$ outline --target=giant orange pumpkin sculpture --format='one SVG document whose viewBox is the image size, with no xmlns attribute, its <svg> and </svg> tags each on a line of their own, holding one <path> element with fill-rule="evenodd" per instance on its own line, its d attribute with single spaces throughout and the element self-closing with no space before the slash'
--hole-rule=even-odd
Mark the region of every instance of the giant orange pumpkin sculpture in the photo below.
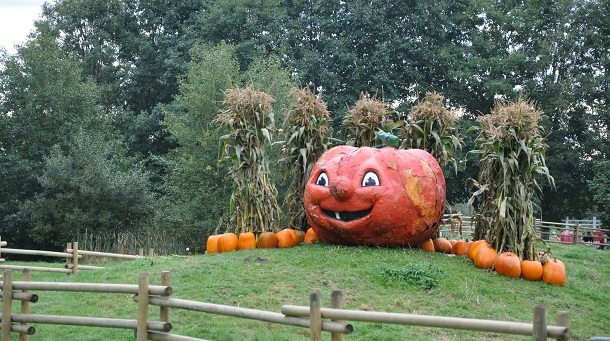
<svg viewBox="0 0 610 341">
<path fill-rule="evenodd" d="M 304 202 L 307 220 L 322 242 L 350 245 L 397 246 L 416 246 L 430 238 L 440 224 L 442 216 L 446 190 L 444 177 L 441 169 L 434 157 L 426 151 L 417 149 L 401 150 L 387 147 L 380 149 L 364 147 L 337 146 L 324 153 L 313 168 L 305 189 Z"/>
</svg>

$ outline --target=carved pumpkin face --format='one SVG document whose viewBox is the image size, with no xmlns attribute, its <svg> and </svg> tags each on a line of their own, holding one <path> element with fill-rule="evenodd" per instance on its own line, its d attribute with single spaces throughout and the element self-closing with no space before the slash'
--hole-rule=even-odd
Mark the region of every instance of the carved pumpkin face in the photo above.
<svg viewBox="0 0 610 341">
<path fill-rule="evenodd" d="M 445 181 L 440 167 L 434 158 L 428 152 L 418 149 L 402 150 L 391 148 L 380 149 L 364 147 L 337 146 L 324 153 L 314 167 L 305 188 L 304 199 L 305 210 L 308 221 L 322 242 L 351 245 L 398 246 L 417 245 L 429 238 L 437 229 L 441 221 L 445 196 Z"/>
</svg>

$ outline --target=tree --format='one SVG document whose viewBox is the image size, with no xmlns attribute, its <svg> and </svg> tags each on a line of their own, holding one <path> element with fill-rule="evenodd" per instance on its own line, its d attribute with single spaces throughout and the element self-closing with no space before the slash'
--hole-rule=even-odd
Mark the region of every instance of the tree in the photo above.
<svg viewBox="0 0 610 341">
<path fill-rule="evenodd" d="M 30 227 L 28 219 L 19 206 L 24 202 L 33 198 L 35 194 L 43 190 L 37 180 L 42 173 L 44 158 L 56 146 L 61 149 L 68 149 L 72 136 L 79 130 L 106 130 L 109 115 L 105 115 L 98 104 L 99 90 L 91 80 L 82 80 L 78 63 L 64 54 L 57 45 L 53 37 L 40 33 L 32 38 L 25 46 L 19 48 L 16 55 L 5 57 L 1 62 L 4 66 L 0 73 L 0 161 L 2 165 L 0 185 L 3 189 L 3 194 L 0 198 L 0 218 L 2 222 L 0 234 L 10 236 L 11 242 L 21 246 L 29 246 L 32 242 Z"/>
<path fill-rule="evenodd" d="M 138 168 L 138 164 L 126 156 L 126 149 L 117 141 L 92 132 L 79 131 L 74 137 L 67 151 L 63 151 L 59 146 L 54 147 L 49 156 L 45 157 L 42 174 L 38 179 L 42 190 L 33 198 L 24 202 L 21 209 L 32 226 L 31 237 L 37 244 L 61 248 L 67 240 L 74 240 L 77 235 L 86 233 L 101 236 L 108 236 L 112 233 L 129 231 L 133 232 L 143 228 L 150 224 L 152 215 L 154 198 L 150 191 L 146 175 Z"/>
</svg>

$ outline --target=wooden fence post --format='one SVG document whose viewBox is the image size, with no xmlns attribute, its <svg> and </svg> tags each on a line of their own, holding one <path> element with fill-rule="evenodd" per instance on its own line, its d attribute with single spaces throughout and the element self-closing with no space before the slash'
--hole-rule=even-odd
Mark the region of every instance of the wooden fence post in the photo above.
<svg viewBox="0 0 610 341">
<path fill-rule="evenodd" d="M 567 329 L 566 333 L 562 334 L 561 336 L 557 338 L 557 340 L 562 341 L 566 341 L 570 340 L 571 336 L 571 332 L 570 329 L 571 325 L 571 321 L 568 312 L 562 311 L 561 311 L 557 313 L 556 324 L 559 326 L 566 327 Z"/>
<path fill-rule="evenodd" d="M 137 320 L 136 341 L 146 341 L 148 338 L 148 331 L 147 333 L 148 325 L 148 303 L 149 299 L 148 292 L 149 282 L 148 273 L 141 273 L 139 277 L 138 292 L 138 315 Z"/>
<path fill-rule="evenodd" d="M 10 341 L 11 324 L 12 304 L 12 270 L 4 270 L 3 287 L 3 294 L 2 317 L 2 327 L 0 337 L 0 341 Z"/>
<path fill-rule="evenodd" d="M 321 314 L 320 291 L 319 289 L 314 289 L 310 295 L 310 339 L 313 341 L 321 341 L 321 329 L 322 325 Z"/>
<path fill-rule="evenodd" d="M 161 274 L 161 285 L 164 286 L 171 286 L 171 281 L 170 272 L 168 271 L 162 271 Z M 169 307 L 160 306 L 160 321 L 163 322 L 169 322 Z M 161 295 L 166 297 L 169 295 Z"/>
<path fill-rule="evenodd" d="M 143 248 L 139 248 L 138 253 L 139 256 L 142 257 L 144 256 L 144 250 Z"/>
<path fill-rule="evenodd" d="M 66 257 L 66 265 L 68 270 L 72 263 L 72 259 L 71 261 L 70 257 Z M 66 248 L 65 252 L 67 253 L 69 252 L 68 250 L 72 249 L 72 244 L 73 243 L 69 242 L 66 244 Z M 69 275 L 69 273 L 66 274 Z"/>
<path fill-rule="evenodd" d="M 72 274 L 76 274 L 78 271 L 78 242 L 74 242 L 73 244 L 72 251 Z"/>
<path fill-rule="evenodd" d="M 153 257 L 154 255 L 154 248 L 149 248 L 148 251 L 148 257 Z"/>
<path fill-rule="evenodd" d="M 0 235 L 0 263 L 4 262 L 4 259 L 2 257 L 2 253 L 1 249 L 2 245 L 2 240 Z"/>
<path fill-rule="evenodd" d="M 543 341 L 547 340 L 547 323 L 546 310 L 544 305 L 538 304 L 534 307 L 533 324 L 533 341 Z"/>
<path fill-rule="evenodd" d="M 341 309 L 343 308 L 343 304 L 342 300 L 343 298 L 343 294 L 341 290 L 333 290 L 331 294 L 331 307 L 334 309 Z M 334 341 L 342 341 L 343 339 L 343 334 L 334 332 L 332 333 L 331 334 L 331 340 Z M 341 322 L 341 321 L 333 319 L 331 319 L 332 321 Z"/>
<path fill-rule="evenodd" d="M 577 220 L 576 224 L 575 231 L 573 239 L 573 244 L 576 244 L 578 240 L 579 228 L 579 223 Z"/>
<path fill-rule="evenodd" d="M 21 314 L 24 315 L 29 314 L 30 310 L 30 306 L 31 304 L 29 300 L 23 300 L 21 303 Z M 24 269 L 22 273 L 22 281 L 26 282 L 30 282 L 32 278 L 30 269 Z M 28 341 L 30 335 L 23 333 L 20 336 L 19 340 L 22 341 Z M 21 291 L 25 294 L 28 294 L 30 290 L 24 289 Z M 22 324 L 25 328 L 27 325 L 26 323 L 22 323 Z"/>
</svg>

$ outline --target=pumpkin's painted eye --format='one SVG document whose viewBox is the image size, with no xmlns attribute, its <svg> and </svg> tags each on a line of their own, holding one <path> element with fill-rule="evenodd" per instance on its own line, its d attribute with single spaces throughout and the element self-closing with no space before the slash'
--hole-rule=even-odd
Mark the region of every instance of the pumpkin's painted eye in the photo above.
<svg viewBox="0 0 610 341">
<path fill-rule="evenodd" d="M 375 172 L 370 171 L 365 174 L 365 175 L 362 182 L 362 187 L 373 186 L 379 186 L 380 182 L 378 176 Z"/>
<path fill-rule="evenodd" d="M 329 185 L 329 181 L 326 173 L 324 172 L 322 172 L 318 177 L 316 184 L 321 186 L 328 187 Z"/>
</svg>

